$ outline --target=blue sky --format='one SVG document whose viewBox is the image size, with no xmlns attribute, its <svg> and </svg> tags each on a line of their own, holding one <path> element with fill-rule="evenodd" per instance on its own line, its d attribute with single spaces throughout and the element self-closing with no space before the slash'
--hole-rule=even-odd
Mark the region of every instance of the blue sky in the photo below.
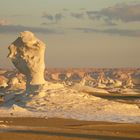
<svg viewBox="0 0 140 140">
<path fill-rule="evenodd" d="M 47 44 L 46 55 L 45 61 L 48 67 L 140 67 L 140 62 L 139 64 L 140 56 L 139 54 L 140 50 L 140 39 L 139 41 L 140 33 L 140 0 L 26 0 L 22 1 L 16 0 L 8 1 L 10 0 L 0 0 L 0 10 L 1 8 L 0 17 L 0 67 L 13 67 L 10 61 L 6 57 L 8 52 L 7 49 L 8 45 L 17 38 L 20 31 L 29 30 L 33 32 L 42 40 Z"/>
</svg>

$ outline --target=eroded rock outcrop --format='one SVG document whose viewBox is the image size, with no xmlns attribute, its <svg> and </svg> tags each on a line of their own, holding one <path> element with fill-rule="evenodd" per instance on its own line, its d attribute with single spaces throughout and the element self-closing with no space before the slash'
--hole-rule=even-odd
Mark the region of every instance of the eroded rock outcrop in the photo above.
<svg viewBox="0 0 140 140">
<path fill-rule="evenodd" d="M 8 79 L 2 75 L 0 75 L 0 88 L 6 88 L 8 85 Z"/>
<path fill-rule="evenodd" d="M 9 51 L 10 51 L 8 56 L 11 60 L 12 62 L 19 71 L 20 72 L 25 75 L 27 80 L 26 85 L 26 89 L 32 89 L 33 87 L 37 87 L 44 84 L 45 82 L 44 76 L 45 64 L 44 60 L 45 50 L 46 47 L 44 43 L 37 38 L 35 37 L 33 33 L 28 31 L 23 31 L 25 32 L 21 32 L 19 37 L 9 46 Z"/>
</svg>

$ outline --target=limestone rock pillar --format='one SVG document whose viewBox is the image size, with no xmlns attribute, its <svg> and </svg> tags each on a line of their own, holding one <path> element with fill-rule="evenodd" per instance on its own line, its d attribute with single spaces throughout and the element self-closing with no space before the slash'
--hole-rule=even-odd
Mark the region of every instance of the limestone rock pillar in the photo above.
<svg viewBox="0 0 140 140">
<path fill-rule="evenodd" d="M 8 56 L 11 60 L 14 65 L 20 72 L 26 76 L 27 80 L 26 85 L 26 89 L 30 87 L 37 87 L 42 86 L 45 82 L 44 76 L 45 64 L 44 60 L 45 50 L 46 47 L 44 43 L 37 38 L 35 36 L 32 32 L 26 31 L 22 32 L 21 32 L 19 36 L 9 47 L 9 51 L 10 51 Z"/>
</svg>

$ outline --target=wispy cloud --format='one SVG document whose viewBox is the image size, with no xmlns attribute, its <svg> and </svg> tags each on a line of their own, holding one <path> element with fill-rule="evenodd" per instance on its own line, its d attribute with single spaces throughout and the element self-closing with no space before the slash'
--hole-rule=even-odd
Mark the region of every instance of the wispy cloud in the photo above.
<svg viewBox="0 0 140 140">
<path fill-rule="evenodd" d="M 69 9 L 65 8 L 61 9 L 64 11 L 69 11 Z"/>
<path fill-rule="evenodd" d="M 83 19 L 84 15 L 84 13 L 71 13 L 70 15 L 75 18 L 78 19 Z"/>
<path fill-rule="evenodd" d="M 54 16 L 54 18 L 56 22 L 56 23 L 64 18 L 63 14 L 59 13 L 56 13 Z"/>
<path fill-rule="evenodd" d="M 10 23 L 10 22 L 4 19 L 0 19 L 0 26 L 3 25 L 9 25 Z"/>
<path fill-rule="evenodd" d="M 81 8 L 78 10 L 82 10 L 82 11 L 87 9 L 85 8 Z"/>
<path fill-rule="evenodd" d="M 43 22 L 40 24 L 45 26 L 48 25 L 56 25 L 56 22 Z"/>
<path fill-rule="evenodd" d="M 80 31 L 84 33 L 100 33 L 111 34 L 125 36 L 136 37 L 140 37 L 140 28 L 139 30 L 135 30 L 123 29 L 115 29 L 117 28 L 111 29 L 105 29 L 101 30 L 101 29 L 87 28 L 72 28 L 73 30 Z"/>
<path fill-rule="evenodd" d="M 121 4 L 117 4 L 111 7 L 105 8 L 99 11 L 88 11 L 86 12 L 89 18 L 90 19 L 94 20 L 95 19 L 100 19 L 102 18 L 112 20 L 120 20 L 124 22 L 131 22 L 140 21 L 140 4 L 138 4 L 128 5 L 123 3 Z"/>
<path fill-rule="evenodd" d="M 48 34 L 61 34 L 62 32 L 62 31 L 55 29 L 46 28 L 36 27 L 31 27 L 20 25 L 1 25 L 0 28 L 0 33 L 16 33 L 21 32 L 27 30 L 37 33 Z"/>
<path fill-rule="evenodd" d="M 48 20 L 53 21 L 54 19 L 53 15 L 45 13 L 44 12 L 42 17 L 47 19 Z"/>
<path fill-rule="evenodd" d="M 91 18 L 91 20 L 100 19 L 101 18 L 101 14 L 100 16 L 99 11 L 87 11 L 86 13 L 90 20 Z"/>
<path fill-rule="evenodd" d="M 46 19 L 47 19 L 47 21 L 43 23 L 47 23 L 46 24 L 48 23 L 51 24 L 55 24 L 62 20 L 64 17 L 62 13 L 50 14 L 49 14 L 45 12 L 45 14 L 44 12 L 42 17 Z"/>
<path fill-rule="evenodd" d="M 108 19 L 109 18 L 105 18 L 104 20 L 105 24 L 104 25 L 110 26 L 114 26 L 119 25 L 113 21 Z"/>
</svg>

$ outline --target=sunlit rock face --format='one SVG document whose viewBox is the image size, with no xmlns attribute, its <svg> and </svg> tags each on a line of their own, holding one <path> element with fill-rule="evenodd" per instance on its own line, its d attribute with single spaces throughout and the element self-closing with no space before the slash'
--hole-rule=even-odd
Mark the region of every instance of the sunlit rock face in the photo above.
<svg viewBox="0 0 140 140">
<path fill-rule="evenodd" d="M 23 31 L 25 32 L 21 32 L 19 36 L 9 47 L 9 51 L 10 51 L 8 56 L 11 60 L 14 65 L 19 71 L 25 75 L 27 79 L 26 88 L 29 86 L 39 85 L 43 85 L 45 82 L 44 75 L 45 65 L 44 58 L 45 52 L 45 48 L 46 48 L 44 43 L 37 38 L 35 37 L 33 33 L 28 31 Z"/>
<path fill-rule="evenodd" d="M 8 79 L 5 77 L 1 75 L 0 76 L 0 88 L 4 88 L 8 86 L 8 85 L 7 82 L 8 84 Z"/>
</svg>

